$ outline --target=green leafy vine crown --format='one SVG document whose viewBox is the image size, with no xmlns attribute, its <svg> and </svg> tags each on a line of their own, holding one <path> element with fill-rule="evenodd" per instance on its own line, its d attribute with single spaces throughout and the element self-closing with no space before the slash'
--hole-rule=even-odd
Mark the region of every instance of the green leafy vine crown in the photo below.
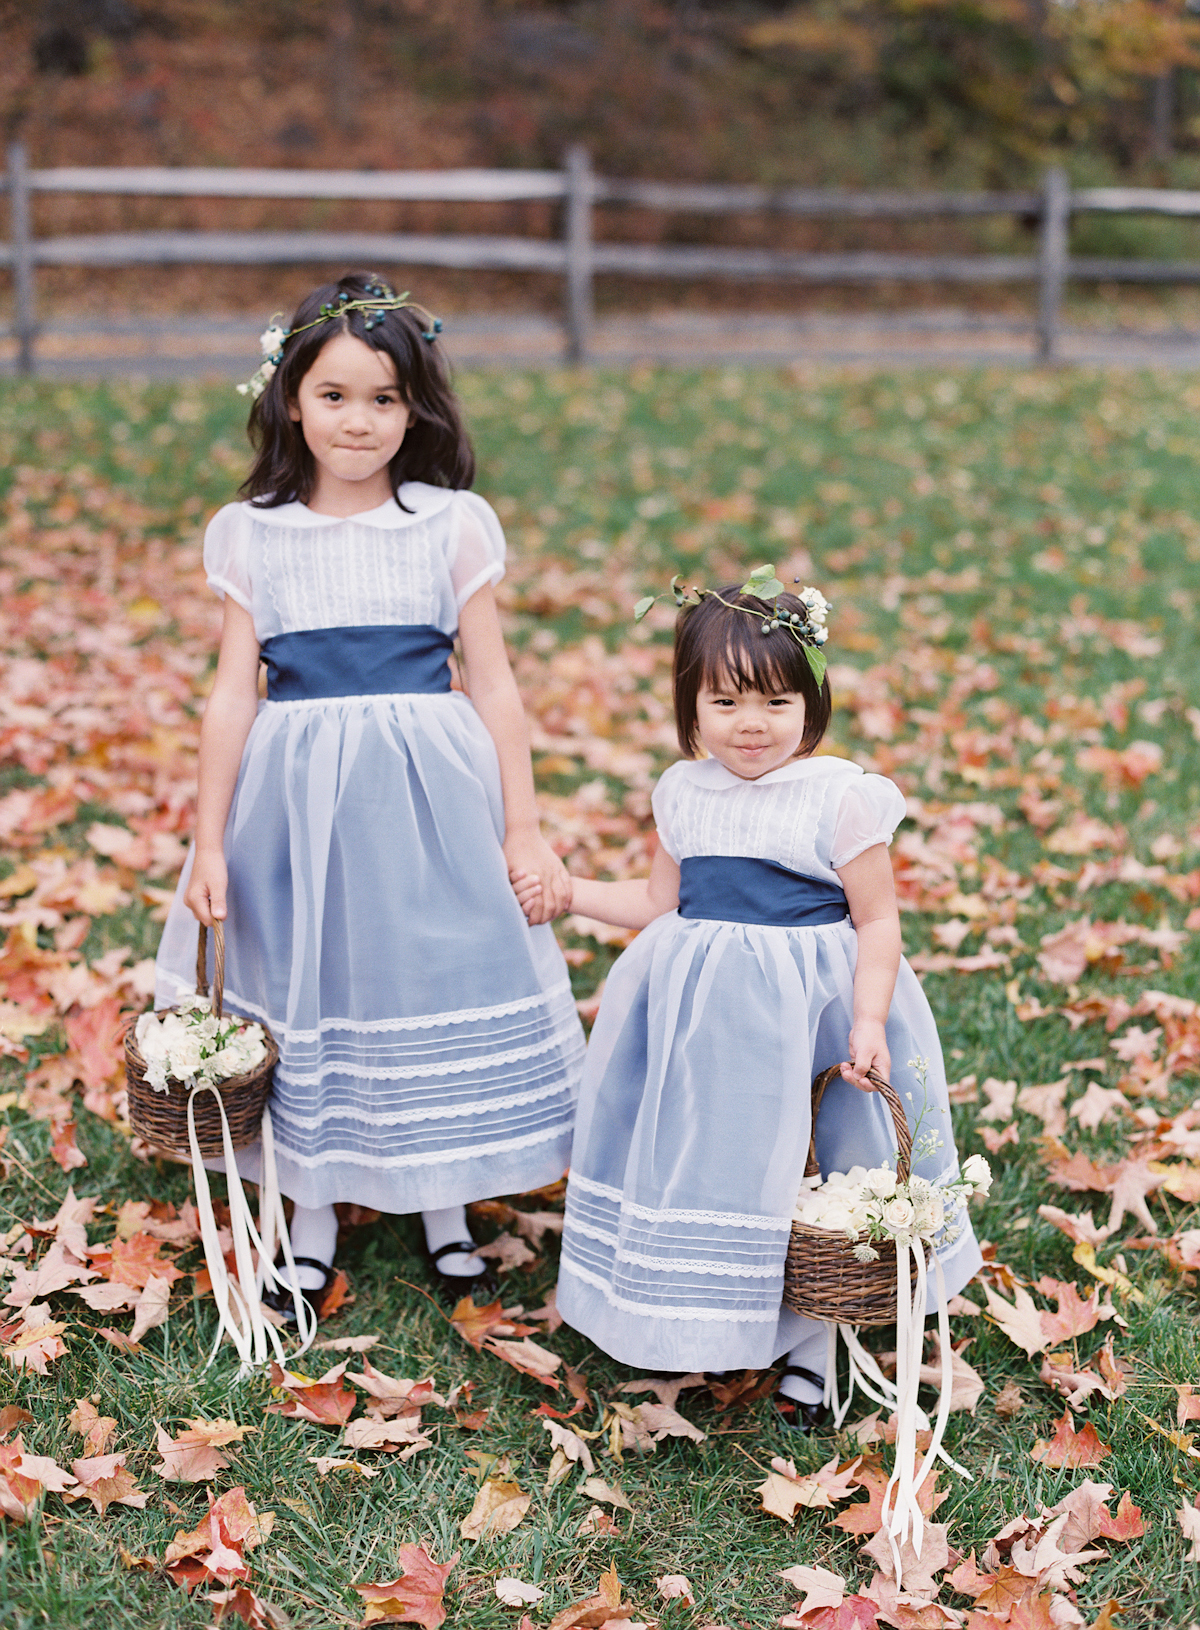
<svg viewBox="0 0 1200 1630">
<path fill-rule="evenodd" d="M 284 345 L 289 339 L 314 327 L 356 311 L 367 312 L 364 325 L 368 331 L 381 323 L 387 311 L 410 307 L 417 310 L 424 316 L 428 315 L 411 300 L 408 290 L 398 295 L 384 282 L 377 277 L 367 284 L 367 298 L 354 299 L 344 290 L 335 300 L 322 305 L 317 319 L 293 329 L 283 329 L 276 315 L 260 338 L 263 362 L 250 380 L 236 386 L 238 393 L 256 398 L 260 397 L 282 361 Z M 431 345 L 441 333 L 443 325 L 440 318 L 429 316 L 429 327 L 421 336 Z"/>
<path fill-rule="evenodd" d="M 816 682 L 819 686 L 825 677 L 827 660 L 821 648 L 828 638 L 826 619 L 832 607 L 819 590 L 809 586 L 802 587 L 795 596 L 801 603 L 802 611 L 788 611 L 775 604 L 780 596 L 789 592 L 777 575 L 773 563 L 754 568 L 738 592 L 772 604 L 767 611 L 726 601 L 718 591 L 696 587 L 685 588 L 679 574 L 673 577 L 668 591 L 639 599 L 634 608 L 634 621 L 641 621 L 658 600 L 672 598 L 678 608 L 699 605 L 703 598 L 711 596 L 727 607 L 757 619 L 765 636 L 783 630 L 802 647 Z"/>
</svg>

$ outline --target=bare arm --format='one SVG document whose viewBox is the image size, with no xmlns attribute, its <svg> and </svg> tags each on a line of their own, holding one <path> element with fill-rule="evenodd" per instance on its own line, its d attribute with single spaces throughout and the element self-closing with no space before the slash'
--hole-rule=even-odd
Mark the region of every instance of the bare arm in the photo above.
<svg viewBox="0 0 1200 1630">
<path fill-rule="evenodd" d="M 215 681 L 204 712 L 200 737 L 195 859 L 185 901 L 199 921 L 207 926 L 226 916 L 227 873 L 223 847 L 224 831 L 246 741 L 257 712 L 259 645 L 249 612 L 227 596 Z"/>
<path fill-rule="evenodd" d="M 529 734 L 522 702 L 508 661 L 492 587 L 487 584 L 474 593 L 460 611 L 459 630 L 471 701 L 494 741 L 498 757 L 505 816 L 504 852 L 511 879 L 521 875 L 536 875 L 542 887 L 541 899 L 526 914 L 531 923 L 546 923 L 566 909 L 571 889 L 565 868 L 540 833 L 530 754 Z"/>
<path fill-rule="evenodd" d="M 641 930 L 656 918 L 675 909 L 678 905 L 680 872 L 678 865 L 661 846 L 655 852 L 649 879 L 617 882 L 598 881 L 571 877 L 572 895 L 569 908 L 583 915 L 617 926 Z"/>
<path fill-rule="evenodd" d="M 885 1031 L 902 950 L 899 915 L 895 897 L 893 874 L 887 848 L 882 842 L 864 851 L 837 872 L 846 894 L 858 941 L 858 948 L 853 997 L 854 1006 L 850 1045 L 850 1068 L 843 1068 L 843 1076 L 864 1091 L 872 1090 L 865 1076 L 871 1066 L 888 1079 L 891 1066 Z"/>
</svg>

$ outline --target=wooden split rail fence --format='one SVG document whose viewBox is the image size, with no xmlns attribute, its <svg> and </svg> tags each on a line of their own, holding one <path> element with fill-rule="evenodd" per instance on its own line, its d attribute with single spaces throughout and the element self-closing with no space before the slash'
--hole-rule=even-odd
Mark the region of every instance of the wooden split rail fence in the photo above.
<svg viewBox="0 0 1200 1630">
<path fill-rule="evenodd" d="M 981 193 L 856 193 L 784 187 L 616 180 L 594 174 L 586 148 L 572 147 L 561 170 L 344 171 L 194 168 L 30 168 L 22 144 L 13 144 L 0 188 L 8 194 L 10 234 L 0 246 L 0 264 L 12 272 L 18 372 L 35 372 L 37 331 L 36 277 L 39 266 L 366 264 L 381 270 L 420 266 L 553 274 L 564 281 L 564 355 L 571 364 L 589 360 L 596 276 L 822 283 L 1028 284 L 1037 289 L 1036 354 L 1047 363 L 1059 358 L 1063 290 L 1068 279 L 1133 283 L 1200 283 L 1200 262 L 1070 256 L 1068 236 L 1072 214 L 1101 212 L 1200 217 L 1200 192 L 1121 188 L 1071 189 L 1062 169 L 1047 170 L 1041 190 Z M 562 205 L 562 232 L 558 239 L 509 235 L 303 231 L 227 232 L 176 230 L 34 236 L 32 220 L 33 197 L 51 193 L 127 196 L 482 203 L 542 200 Z M 620 243 L 594 237 L 593 219 L 598 204 L 676 213 L 848 220 L 1011 216 L 1037 226 L 1037 253 L 1024 255 L 793 251 L 786 249 Z"/>
</svg>

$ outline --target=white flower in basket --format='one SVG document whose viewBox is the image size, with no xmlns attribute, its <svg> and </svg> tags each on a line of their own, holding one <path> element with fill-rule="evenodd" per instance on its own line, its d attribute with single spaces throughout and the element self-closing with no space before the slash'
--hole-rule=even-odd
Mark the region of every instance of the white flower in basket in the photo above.
<svg viewBox="0 0 1200 1630">
<path fill-rule="evenodd" d="M 986 1194 L 991 1182 L 991 1172 L 984 1157 L 973 1154 L 965 1164 L 959 1181 L 941 1186 L 917 1175 L 900 1184 L 895 1171 L 886 1165 L 870 1169 L 855 1165 L 848 1173 L 833 1172 L 826 1178 L 804 1178 L 793 1213 L 795 1222 L 841 1234 L 856 1246 L 855 1257 L 865 1263 L 879 1258 L 875 1245 L 889 1239 L 911 1245 L 950 1244 L 962 1229 L 953 1220 L 972 1193 Z"/>
<path fill-rule="evenodd" d="M 229 1015 L 217 1019 L 208 996 L 195 995 L 186 999 L 179 1009 L 161 1014 L 147 1013 L 140 1016 L 135 1027 L 136 1043 L 146 1063 L 145 1080 L 157 1092 L 168 1093 L 171 1079 L 186 1088 L 214 1084 L 254 1071 L 268 1056 L 262 1025 Z"/>
</svg>

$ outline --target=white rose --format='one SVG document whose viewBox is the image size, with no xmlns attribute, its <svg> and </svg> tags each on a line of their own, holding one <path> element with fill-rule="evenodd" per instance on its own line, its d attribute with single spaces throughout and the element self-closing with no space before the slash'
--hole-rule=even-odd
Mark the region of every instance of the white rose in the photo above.
<svg viewBox="0 0 1200 1630">
<path fill-rule="evenodd" d="M 896 1173 L 889 1168 L 881 1167 L 872 1170 L 866 1174 L 863 1186 L 867 1193 L 881 1199 L 889 1199 L 896 1191 Z"/>
<path fill-rule="evenodd" d="M 895 1197 L 884 1206 L 882 1216 L 884 1225 L 889 1231 L 900 1232 L 911 1228 L 914 1220 L 914 1207 L 908 1199 L 901 1197 Z"/>
<path fill-rule="evenodd" d="M 962 1169 L 963 1178 L 970 1184 L 975 1192 L 984 1195 L 988 1194 L 992 1180 L 992 1174 L 988 1161 L 981 1154 L 971 1154 L 964 1163 Z"/>
</svg>

